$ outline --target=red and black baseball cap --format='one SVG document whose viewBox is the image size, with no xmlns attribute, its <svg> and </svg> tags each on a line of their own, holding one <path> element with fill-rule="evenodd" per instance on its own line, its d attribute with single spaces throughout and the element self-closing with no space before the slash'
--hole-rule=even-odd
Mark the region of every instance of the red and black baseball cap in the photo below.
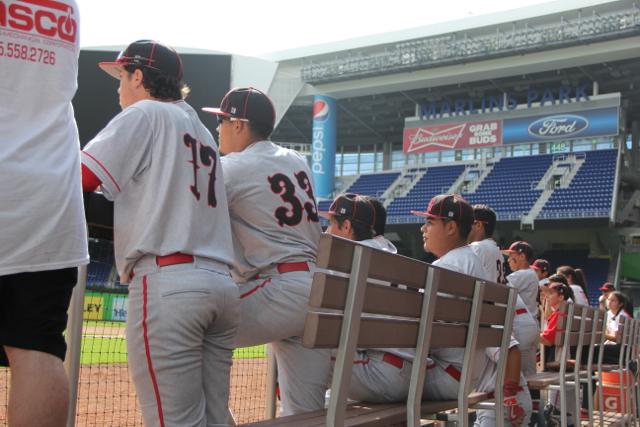
<svg viewBox="0 0 640 427">
<path fill-rule="evenodd" d="M 513 253 L 518 253 L 525 254 L 527 260 L 532 260 L 534 256 L 533 249 L 530 244 L 524 241 L 517 241 L 513 243 L 508 249 L 502 250 L 502 254 L 509 255 Z"/>
<path fill-rule="evenodd" d="M 474 215 L 472 207 L 464 198 L 459 195 L 441 194 L 432 198 L 425 212 L 419 211 L 411 211 L 412 214 L 429 218 L 448 219 L 457 222 L 458 224 L 472 226 L 474 219 Z"/>
<path fill-rule="evenodd" d="M 183 66 L 182 61 L 178 53 L 172 48 L 154 40 L 139 40 L 132 43 L 124 50 L 119 54 L 114 62 L 99 62 L 99 67 L 113 77 L 119 79 L 119 73 L 124 65 L 134 65 L 151 69 L 175 78 L 181 81 L 183 73 Z"/>
<path fill-rule="evenodd" d="M 609 282 L 606 282 L 598 289 L 603 292 L 607 292 L 614 291 L 615 289 L 613 285 Z"/>
<path fill-rule="evenodd" d="M 224 97 L 219 108 L 207 107 L 202 108 L 202 111 L 223 117 L 240 119 L 261 124 L 268 127 L 273 130 L 275 123 L 275 109 L 273 103 L 267 95 L 261 91 L 252 87 L 236 88 L 229 91 Z"/>
<path fill-rule="evenodd" d="M 534 269 L 543 272 L 549 272 L 550 270 L 550 264 L 547 260 L 543 259 L 536 259 L 531 266 Z"/>
<path fill-rule="evenodd" d="M 359 222 L 372 228 L 374 228 L 376 220 L 376 212 L 372 204 L 364 197 L 360 195 L 351 193 L 347 193 L 336 197 L 327 212 L 320 212 L 319 214 L 324 217 L 337 216 Z"/>
</svg>

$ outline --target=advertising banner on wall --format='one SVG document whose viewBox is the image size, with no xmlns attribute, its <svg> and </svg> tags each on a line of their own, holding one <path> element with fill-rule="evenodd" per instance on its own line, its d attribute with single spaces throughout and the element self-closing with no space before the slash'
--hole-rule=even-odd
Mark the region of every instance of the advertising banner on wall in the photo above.
<svg viewBox="0 0 640 427">
<path fill-rule="evenodd" d="M 405 153 L 415 153 L 437 151 L 442 150 L 480 148 L 502 145 L 502 120 L 489 120 L 487 121 L 479 121 L 460 123 L 435 125 L 412 128 L 405 128 L 403 134 L 403 149 Z"/>
<path fill-rule="evenodd" d="M 489 147 L 510 144 L 523 144 L 541 142 L 560 142 L 576 139 L 599 137 L 611 137 L 619 134 L 620 107 L 620 94 L 605 94 L 596 99 L 579 103 L 552 105 L 542 108 L 524 108 L 528 105 L 521 105 L 511 111 L 502 111 L 498 113 L 479 114 L 443 119 L 423 120 L 405 119 L 406 126 L 403 132 L 403 151 L 407 154 L 445 150 L 457 150 Z M 477 120 L 483 115 L 487 120 Z"/>
<path fill-rule="evenodd" d="M 88 320 L 103 320 L 104 310 L 105 310 L 106 300 L 105 295 L 96 293 L 87 293 L 84 297 L 83 319 Z"/>
<path fill-rule="evenodd" d="M 316 196 L 321 197 L 330 197 L 334 190 L 336 142 L 337 105 L 335 99 L 327 96 L 315 95 L 313 104 L 312 145 L 311 167 L 316 191 Z"/>
<path fill-rule="evenodd" d="M 505 119 L 503 129 L 503 144 L 514 144 L 589 137 L 604 136 L 613 136 L 618 134 L 618 119 L 619 115 L 618 107 L 609 107 L 568 113 L 541 115 L 521 118 Z"/>
<path fill-rule="evenodd" d="M 124 295 L 120 296 L 113 296 L 111 302 L 112 300 L 110 316 L 110 320 L 117 321 L 127 321 L 127 303 L 128 297 Z"/>
</svg>

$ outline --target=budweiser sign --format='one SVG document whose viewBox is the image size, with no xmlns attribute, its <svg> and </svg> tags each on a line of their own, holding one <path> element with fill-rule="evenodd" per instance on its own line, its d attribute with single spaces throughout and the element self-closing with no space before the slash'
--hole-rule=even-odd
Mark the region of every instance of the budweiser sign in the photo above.
<svg viewBox="0 0 640 427">
<path fill-rule="evenodd" d="M 494 121 L 471 122 L 456 124 L 445 124 L 441 125 L 425 126 L 414 128 L 405 128 L 403 135 L 403 149 L 405 153 L 416 153 L 443 150 L 477 148 L 488 147 L 502 144 L 502 120 L 492 120 Z"/>
</svg>

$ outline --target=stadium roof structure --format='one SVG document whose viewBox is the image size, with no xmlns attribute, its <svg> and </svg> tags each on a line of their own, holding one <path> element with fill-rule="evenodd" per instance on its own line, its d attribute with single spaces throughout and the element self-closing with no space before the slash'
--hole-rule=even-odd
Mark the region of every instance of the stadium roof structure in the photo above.
<svg viewBox="0 0 640 427">
<path fill-rule="evenodd" d="M 528 90 L 550 87 L 574 86 L 596 82 L 599 93 L 621 92 L 628 105 L 640 105 L 640 85 L 635 81 L 640 69 L 640 10 L 632 0 L 599 1 L 593 0 L 562 0 L 524 8 L 440 24 L 274 53 L 266 57 L 279 62 L 269 93 L 277 97 L 279 124 L 273 136 L 274 140 L 301 143 L 311 143 L 311 104 L 314 93 L 332 96 L 338 100 L 339 115 L 337 140 L 339 145 L 352 146 L 364 144 L 401 143 L 405 117 L 415 116 L 417 104 L 459 97 L 475 99 L 508 92 L 520 100 L 524 99 Z M 630 109 L 629 120 L 640 114 Z"/>
<path fill-rule="evenodd" d="M 332 55 L 338 52 L 360 49 L 365 49 L 376 46 L 441 35 L 450 33 L 474 31 L 482 28 L 505 24 L 510 25 L 519 21 L 527 21 L 533 26 L 548 23 L 547 16 L 565 13 L 581 9 L 586 16 L 594 11 L 601 12 L 619 10 L 618 0 L 554 0 L 546 3 L 483 15 L 467 17 L 456 20 L 390 32 L 370 35 L 344 40 L 273 52 L 260 56 L 264 58 L 279 62 L 324 55 Z M 633 2 L 624 2 L 630 5 Z"/>
</svg>

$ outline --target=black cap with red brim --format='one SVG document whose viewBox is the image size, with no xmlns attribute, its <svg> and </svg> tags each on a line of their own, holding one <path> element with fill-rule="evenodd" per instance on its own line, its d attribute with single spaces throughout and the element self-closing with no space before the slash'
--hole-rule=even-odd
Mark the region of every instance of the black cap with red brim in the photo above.
<svg viewBox="0 0 640 427">
<path fill-rule="evenodd" d="M 182 61 L 179 55 L 173 48 L 152 40 L 140 40 L 131 44 L 119 54 L 115 61 L 99 62 L 99 67 L 114 78 L 119 79 L 124 66 L 130 65 L 134 65 L 154 70 L 180 80 L 182 78 L 183 70 Z"/>
</svg>

